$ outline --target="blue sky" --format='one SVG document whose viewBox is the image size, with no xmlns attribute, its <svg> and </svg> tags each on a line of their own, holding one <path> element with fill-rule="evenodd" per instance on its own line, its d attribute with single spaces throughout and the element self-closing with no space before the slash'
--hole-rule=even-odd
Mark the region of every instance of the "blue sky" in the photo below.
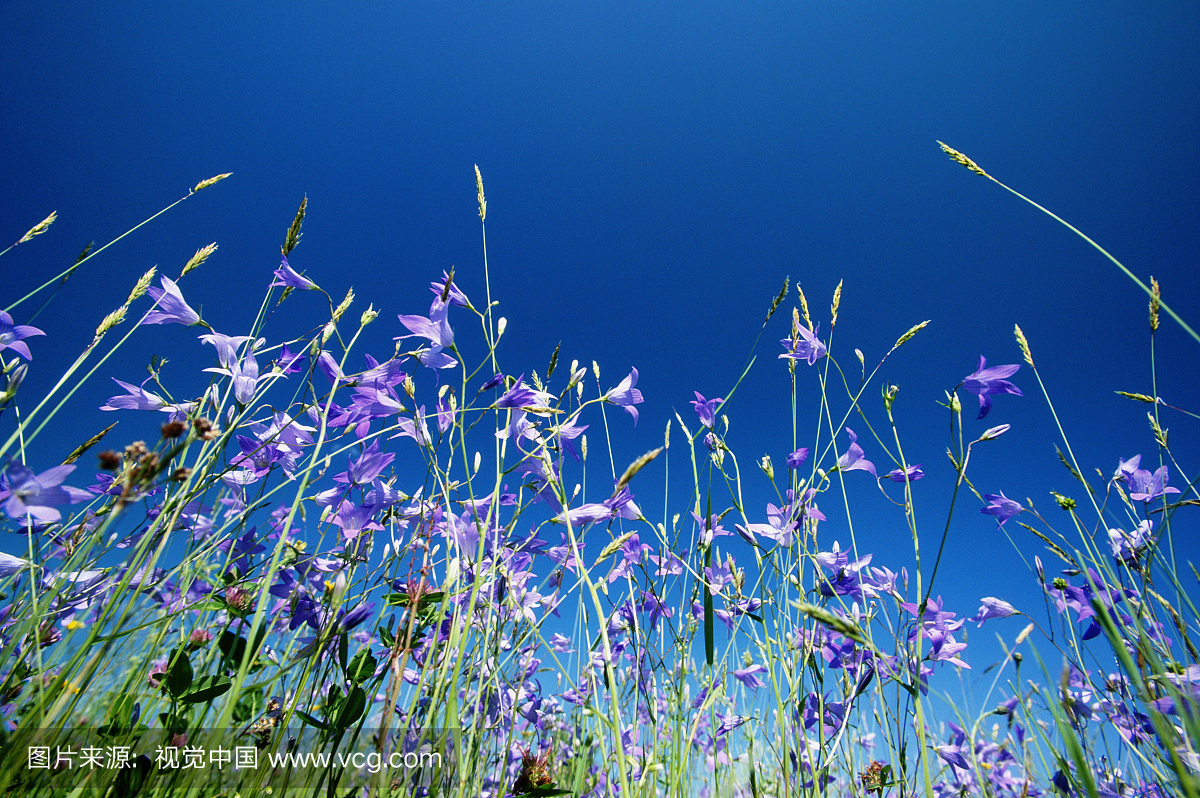
<svg viewBox="0 0 1200 798">
<path fill-rule="evenodd" d="M 929 478 L 915 486 L 926 551 L 937 544 L 952 486 L 947 416 L 936 403 L 986 356 L 991 364 L 1020 362 L 1012 325 L 1022 326 L 1080 463 L 1109 477 L 1121 456 L 1155 457 L 1144 408 L 1114 395 L 1115 389 L 1151 393 L 1145 296 L 1101 256 L 1051 219 L 945 158 L 935 139 L 962 150 L 993 174 L 1087 232 L 1140 276 L 1160 279 L 1167 302 L 1194 325 L 1200 321 L 1195 141 L 1200 59 L 1193 42 L 1200 12 L 1193 3 L 1028 2 L 1003 4 L 683 3 L 599 4 L 450 2 L 433 4 L 217 3 L 185 7 L 134 1 L 121 6 L 9 5 L 0 14 L 0 103 L 5 110 L 0 217 L 12 241 L 53 209 L 60 218 L 48 234 L 3 256 L 5 305 L 71 263 L 88 240 L 104 244 L 213 174 L 234 173 L 88 263 L 40 318 L 27 396 L 43 394 L 149 266 L 173 276 L 197 248 L 215 240 L 221 248 L 184 286 L 187 299 L 220 331 L 237 335 L 251 323 L 299 200 L 310 199 L 303 240 L 291 262 L 339 298 L 349 286 L 383 313 L 365 349 L 385 358 L 401 329 L 394 315 L 428 310 L 428 282 L 452 265 L 469 296 L 484 296 L 472 164 L 485 175 L 491 289 L 509 323 L 502 351 L 508 373 L 541 371 L 559 340 L 563 361 L 599 362 L 608 387 L 636 366 L 645 398 L 638 427 L 611 411 L 617 469 L 658 443 L 674 409 L 691 421 L 692 390 L 723 397 L 735 381 L 784 275 L 800 280 L 824 332 L 833 288 L 845 280 L 833 354 L 850 370 L 858 347 L 873 365 L 904 330 L 927 318 L 931 326 L 889 359 L 864 407 L 882 434 L 881 384 L 901 387 L 895 411 L 910 461 L 925 463 Z M 1055 424 L 1028 367 L 1014 377 L 1026 398 L 1000 397 L 986 423 L 967 419 L 968 432 L 1010 422 L 1013 431 L 976 454 L 970 476 L 981 492 L 1031 498 L 1053 519 L 1050 489 L 1083 497 L 1055 457 Z M 969 494 L 959 501 L 939 581 L 957 612 L 971 615 L 983 595 L 1000 595 L 1035 613 L 1041 600 L 1015 552 Z M 727 410 L 752 512 L 770 498 L 752 462 L 768 452 L 779 465 L 790 448 L 786 370 L 777 359 L 795 292 L 754 349 L 759 361 Z M 63 422 L 40 440 L 32 464 L 46 468 L 113 419 L 95 409 L 115 392 L 108 375 L 138 383 L 151 353 L 176 358 L 166 377 L 198 390 L 205 353 L 188 330 L 162 328 L 137 338 L 76 395 Z M 912 558 L 903 520 L 858 473 L 852 496 L 859 546 L 896 569 Z M 1167 401 L 1195 410 L 1199 346 L 1166 320 L 1157 339 L 1158 391 Z M 1168 410 L 1171 444 L 1187 467 L 1200 424 Z M 815 424 L 815 375 L 802 368 L 801 424 Z M 647 470 L 643 509 L 657 521 L 662 471 Z M 155 420 L 123 416 L 120 441 L 153 435 Z M 829 511 L 823 541 L 849 542 L 844 520 Z M 1028 555 L 1041 551 L 1031 535 L 1012 530 Z M 1185 542 L 1195 522 L 1180 512 L 1176 531 Z M 869 459 L 884 458 L 854 422 Z"/>
</svg>

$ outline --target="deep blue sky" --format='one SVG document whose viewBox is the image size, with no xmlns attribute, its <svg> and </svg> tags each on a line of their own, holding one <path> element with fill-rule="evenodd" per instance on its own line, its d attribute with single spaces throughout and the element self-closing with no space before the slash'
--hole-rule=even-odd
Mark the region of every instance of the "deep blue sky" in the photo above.
<svg viewBox="0 0 1200 798">
<path fill-rule="evenodd" d="M 1195 144 L 1200 53 L 1194 45 L 1200 9 L 1187 2 L 873 3 L 487 3 L 276 3 L 8 5 L 0 14 L 1 235 L 14 240 L 53 209 L 60 215 L 51 232 L 0 259 L 5 305 L 70 263 L 89 240 L 105 243 L 215 173 L 235 173 L 84 266 L 42 317 L 26 397 L 44 392 L 147 267 L 173 276 L 198 247 L 216 240 L 220 250 L 183 284 L 186 296 L 219 331 L 240 335 L 250 324 L 301 196 L 310 198 L 304 237 L 291 262 L 339 298 L 348 287 L 383 312 L 367 350 L 385 358 L 401 329 L 394 315 L 428 310 L 428 281 L 453 264 L 461 286 L 482 305 L 483 283 L 472 164 L 485 175 L 492 291 L 509 323 L 501 354 L 508 373 L 543 369 L 558 340 L 563 363 L 599 361 L 608 387 L 637 366 L 646 400 L 636 429 L 622 412 L 608 415 L 617 436 L 617 468 L 659 443 L 673 407 L 691 422 L 691 391 L 724 396 L 739 373 L 767 306 L 786 274 L 801 281 L 824 331 L 833 287 L 846 280 L 833 353 L 851 370 L 856 347 L 874 364 L 903 330 L 926 318 L 933 324 L 890 359 L 878 379 L 901 386 L 896 411 L 910 461 L 925 462 L 929 478 L 915 487 L 927 552 L 937 543 L 951 490 L 946 415 L 935 403 L 986 355 L 992 364 L 1021 362 L 1011 328 L 1022 325 L 1083 467 L 1110 475 L 1121 457 L 1155 455 L 1142 407 L 1114 395 L 1113 390 L 1151 392 L 1145 296 L 1109 263 L 1063 227 L 942 155 L 938 138 L 1094 237 L 1144 279 L 1158 277 L 1168 302 L 1195 326 L 1200 320 Z M 1026 398 L 1001 397 L 987 422 L 968 421 L 969 432 L 1008 422 L 1014 431 L 977 454 L 970 476 L 981 491 L 1033 499 L 1050 514 L 1049 489 L 1083 497 L 1054 456 L 1054 424 L 1029 368 L 1014 377 Z M 1039 599 L 1014 552 L 968 494 L 958 509 L 940 581 L 958 613 L 971 614 L 983 595 L 998 595 L 1036 613 Z M 780 466 L 789 448 L 786 371 L 776 359 L 795 292 L 758 345 L 759 362 L 728 411 L 753 513 L 768 499 L 753 460 L 769 452 Z M 149 354 L 205 357 L 190 331 L 170 326 L 139 337 L 79 394 L 32 462 L 45 468 L 113 418 L 94 409 L 115 392 L 108 375 L 138 383 Z M 902 520 L 859 473 L 858 544 L 895 569 L 912 557 Z M 1158 335 L 1159 395 L 1195 410 L 1199 348 L 1168 319 Z M 1200 424 L 1167 411 L 1172 445 L 1190 468 Z M 815 421 L 815 372 L 802 370 L 802 425 Z M 156 421 L 122 414 L 121 441 L 151 435 Z M 661 518 L 659 469 L 638 495 L 653 520 Z M 822 543 L 849 539 L 830 496 Z M 321 306 L 298 296 L 289 312 L 318 325 Z M 170 366 L 166 378 L 199 389 L 200 374 Z M 865 407 L 883 432 L 877 384 Z M 1195 521 L 1181 512 L 1176 533 L 1190 537 Z M 857 423 L 868 458 L 884 459 Z M 1037 541 L 1009 524 L 1030 555 Z M 1021 623 L 996 628 L 1011 640 Z"/>
</svg>

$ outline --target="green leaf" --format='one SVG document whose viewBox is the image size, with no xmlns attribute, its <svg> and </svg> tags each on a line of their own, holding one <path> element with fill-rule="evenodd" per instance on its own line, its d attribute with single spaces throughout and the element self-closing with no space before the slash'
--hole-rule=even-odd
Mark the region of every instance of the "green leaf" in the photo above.
<svg viewBox="0 0 1200 798">
<path fill-rule="evenodd" d="M 337 715 L 332 724 L 337 730 L 342 731 L 346 729 L 358 720 L 362 715 L 366 707 L 366 694 L 362 688 L 355 685 L 341 704 Z"/>
<path fill-rule="evenodd" d="M 227 630 L 223 631 L 218 639 L 218 646 L 224 658 L 229 664 L 231 668 L 239 668 L 246 656 L 248 648 L 256 655 L 266 635 L 266 626 L 265 624 L 258 629 L 255 638 L 254 643 L 251 647 L 246 639 Z"/>
<path fill-rule="evenodd" d="M 222 675 L 209 675 L 196 680 L 189 691 L 179 699 L 184 703 L 192 704 L 211 701 L 227 692 L 232 686 L 232 680 Z"/>
<path fill-rule="evenodd" d="M 246 722 L 261 712 L 264 705 L 263 698 L 263 692 L 261 688 L 250 690 L 243 690 L 242 694 L 234 708 L 232 715 L 233 720 L 240 723 Z"/>
<path fill-rule="evenodd" d="M 192 685 L 194 674 L 186 649 L 177 648 L 172 652 L 169 662 L 165 683 L 170 695 L 177 699 L 184 695 Z"/>
<path fill-rule="evenodd" d="M 369 647 L 362 647 L 350 661 L 346 672 L 349 679 L 356 684 L 361 684 L 373 676 L 378 666 L 378 661 L 370 652 Z"/>
<path fill-rule="evenodd" d="M 296 709 L 296 714 L 300 716 L 305 722 L 314 727 L 324 731 L 328 731 L 330 727 L 325 723 L 302 711 Z"/>
</svg>

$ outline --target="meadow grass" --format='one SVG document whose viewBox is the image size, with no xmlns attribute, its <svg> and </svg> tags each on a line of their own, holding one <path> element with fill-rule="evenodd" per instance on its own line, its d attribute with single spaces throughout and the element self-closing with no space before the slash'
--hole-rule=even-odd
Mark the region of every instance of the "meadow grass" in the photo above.
<svg viewBox="0 0 1200 798">
<path fill-rule="evenodd" d="M 315 795 L 870 796 L 1197 796 L 1200 669 L 1196 609 L 1173 548 L 1172 517 L 1198 498 L 1169 485 L 1168 467 L 1182 472 L 1156 418 L 1165 405 L 1154 396 L 1128 395 L 1153 405 L 1155 470 L 1133 457 L 1102 483 L 1088 480 L 1064 436 L 1063 461 L 1081 483 L 1082 501 L 1055 495 L 1069 522 L 1057 526 L 1002 494 L 980 494 L 967 476 L 972 456 L 1008 431 L 1002 423 L 972 439 L 963 427 L 963 398 L 978 397 L 981 418 L 1009 393 L 1019 364 L 980 367 L 945 394 L 957 483 L 943 523 L 919 526 L 911 486 L 925 474 L 906 458 L 892 411 L 896 388 L 875 383 L 880 364 L 928 323 L 905 330 L 879 364 L 844 367 L 833 347 L 842 286 L 835 291 L 824 336 L 804 294 L 787 279 L 766 310 L 763 332 L 793 295 L 796 299 L 775 369 L 792 384 L 790 451 L 779 463 L 765 456 L 748 469 L 726 442 L 730 397 L 695 397 L 695 416 L 670 418 L 661 444 L 618 473 L 589 455 L 587 429 L 611 453 L 622 411 L 638 418 L 637 372 L 609 380 L 597 364 L 509 362 L 487 275 L 485 190 L 476 167 L 485 297 L 468 298 L 446 273 L 431 283 L 429 314 L 380 319 L 372 306 L 354 315 L 352 290 L 339 302 L 288 263 L 301 237 L 307 198 L 286 230 L 280 262 L 256 316 L 237 336 L 213 331 L 186 302 L 179 282 L 147 272 L 44 398 L 20 391 L 39 330 L 12 320 L 104 246 L 7 308 L 0 322 L 1 495 L 8 525 L 0 567 L 0 794 L 258 796 L 297 790 Z M 979 711 L 934 705 L 938 685 L 965 663 L 964 625 L 1021 614 L 1003 599 L 989 596 L 972 619 L 943 603 L 935 587 L 952 516 L 968 492 L 1001 524 L 1018 523 L 1042 541 L 1031 574 L 1046 596 L 1046 617 L 1012 626 Z M 102 432 L 54 467 L 36 472 L 38 434 L 66 421 L 69 400 L 128 341 L 153 323 L 197 326 L 212 355 L 207 387 L 198 398 L 176 401 L 155 362 L 144 384 L 127 384 L 102 409 L 155 421 L 159 438 L 96 453 Z M 857 547 L 846 481 L 872 478 L 887 488 L 912 538 L 914 569 L 893 571 Z M 667 473 L 690 473 L 688 496 L 662 498 L 662 522 L 649 521 L 641 469 L 660 457 Z M 300 305 L 294 294 L 314 291 L 326 309 L 300 338 L 273 340 L 270 321 Z M 363 329 L 389 323 L 400 337 L 393 352 L 377 358 L 358 350 Z M 835 505 L 852 535 L 846 551 L 819 531 Z M 822 398 L 815 418 L 800 418 L 796 396 L 801 384 L 817 383 Z M 764 508 L 743 501 L 744 483 L 764 478 L 776 498 Z M 1017 344 L 1054 414 L 1027 338 L 1016 328 Z M 91 488 L 75 463 L 95 456 L 101 471 Z M 476 325 L 483 345 L 473 354 L 455 335 Z M 201 248 L 179 273 L 180 284 L 214 252 Z M 1165 306 L 1151 284 L 1151 335 Z M 942 145 L 954 160 L 992 179 L 967 157 Z M 53 214 L 16 243 L 48 232 Z"/>
</svg>

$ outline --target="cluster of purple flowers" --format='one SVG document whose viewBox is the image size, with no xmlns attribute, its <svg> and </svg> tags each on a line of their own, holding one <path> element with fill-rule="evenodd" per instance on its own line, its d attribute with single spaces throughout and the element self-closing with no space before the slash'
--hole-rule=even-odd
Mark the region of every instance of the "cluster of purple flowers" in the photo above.
<svg viewBox="0 0 1200 798">
<path fill-rule="evenodd" d="M 1021 614 L 1008 601 L 988 595 L 972 618 L 961 618 L 932 595 L 909 597 L 909 571 L 877 565 L 872 554 L 828 544 L 828 520 L 816 504 L 835 474 L 866 472 L 885 493 L 924 478 L 923 465 L 902 463 L 880 477 L 877 446 L 849 429 L 823 471 L 804 446 L 784 455 L 789 479 L 763 513 L 729 525 L 697 501 L 683 527 L 650 526 L 625 475 L 600 502 L 565 490 L 567 470 L 582 461 L 583 371 L 573 365 L 559 394 L 537 375 L 491 375 L 473 395 L 441 381 L 467 360 L 456 344 L 451 313 L 479 311 L 445 273 L 426 314 L 397 316 L 416 348 L 353 371 L 327 346 L 330 330 L 274 347 L 258 336 L 199 335 L 215 352 L 215 383 L 193 402 L 173 402 L 129 382 L 100 409 L 164 412 L 175 429 L 153 450 L 131 448 L 88 490 L 63 485 L 76 467 L 62 464 L 39 473 L 14 460 L 0 468 L 0 500 L 8 517 L 43 548 L 37 561 L 0 553 L 0 579 L 29 579 L 47 599 L 39 626 L 21 627 L 24 591 L 0 609 L 0 647 L 14 652 L 0 711 L 15 719 L 32 655 L 74 632 L 103 625 L 122 601 L 162 613 L 190 650 L 221 644 L 212 679 L 232 679 L 239 671 L 233 641 L 260 624 L 267 641 L 253 667 L 304 665 L 318 676 L 304 707 L 290 689 L 271 712 L 297 709 L 317 728 L 336 728 L 355 695 L 372 708 L 355 716 L 387 714 L 404 735 L 450 722 L 476 738 L 482 755 L 478 793 L 489 797 L 553 786 L 557 762 L 586 761 L 586 794 L 601 796 L 656 773 L 655 753 L 675 745 L 717 769 L 743 757 L 733 732 L 777 726 L 789 739 L 773 763 L 794 788 L 823 790 L 838 781 L 838 745 L 862 730 L 873 688 L 893 683 L 921 701 L 938 667 L 968 668 L 964 627 Z M 1099 568 L 1072 568 L 1041 586 L 1066 623 L 1086 642 L 1114 625 L 1130 657 L 1168 653 L 1174 641 L 1131 580 L 1146 575 L 1157 544 L 1154 523 L 1143 519 L 1130 531 L 1108 530 L 1108 546 L 1130 584 Z M 1076 729 L 1100 718 L 1140 751 L 1167 746 L 1159 719 L 1180 730 L 1200 698 L 1200 666 L 1192 665 L 1154 683 L 1148 702 L 1121 674 L 1109 674 L 1102 696 L 1084 670 L 1071 666 L 1058 697 Z M 1027 753 L 1026 695 L 1002 703 L 1009 729 L 984 736 L 954 724 L 924 755 L 940 763 L 935 794 L 1044 795 Z M 467 465 L 465 433 L 485 411 L 497 414 L 498 483 L 489 491 L 478 491 L 479 461 Z M 1166 470 L 1142 471 L 1139 456 L 1121 461 L 1111 483 L 1145 506 L 1172 493 Z M 622 772 L 580 736 L 581 717 L 608 714 L 614 693 L 630 708 L 612 721 L 627 768 Z M 961 387 L 978 397 L 982 420 L 999 394 L 1022 395 L 1010 380 L 1018 365 L 988 367 L 984 357 Z M 204 324 L 174 282 L 164 277 L 142 324 Z M 704 636 L 754 640 L 739 662 L 720 662 L 689 676 L 692 642 Z M 812 366 L 830 354 L 817 326 L 800 325 L 797 314 L 781 358 Z M 726 450 L 715 424 L 727 401 L 694 392 L 693 408 L 717 469 Z M 147 697 L 182 698 L 172 655 L 161 652 L 146 674 Z M 591 400 L 620 407 L 638 422 L 638 370 Z M 43 333 L 0 313 L 0 347 L 30 360 L 25 338 Z M 213 466 L 199 475 L 166 464 L 221 437 Z M 271 288 L 320 292 L 283 258 Z M 983 495 L 999 527 L 1026 509 L 1001 493 Z M 264 401 L 275 385 L 297 376 L 303 401 L 277 406 Z M 817 604 L 781 602 L 765 580 L 773 573 Z M 786 695 L 786 713 L 770 720 L 755 697 L 761 691 Z M 770 655 L 754 630 L 768 613 L 782 630 Z M 184 549 L 187 568 L 151 565 L 169 543 Z M 80 553 L 102 541 L 124 561 L 104 566 Z M 890 765 L 873 761 L 868 789 L 882 791 Z M 425 472 L 411 495 L 396 486 L 406 468 Z M 558 616 L 584 599 L 572 637 Z M 62 507 L 85 502 L 89 507 L 64 523 Z M 297 487 L 295 502 L 271 498 L 284 486 Z M 816 683 L 783 664 L 795 662 L 819 675 Z M 1119 773 L 1106 777 L 1114 795 L 1124 795 Z M 988 430 L 978 440 L 998 438 L 1006 425 Z"/>
</svg>

